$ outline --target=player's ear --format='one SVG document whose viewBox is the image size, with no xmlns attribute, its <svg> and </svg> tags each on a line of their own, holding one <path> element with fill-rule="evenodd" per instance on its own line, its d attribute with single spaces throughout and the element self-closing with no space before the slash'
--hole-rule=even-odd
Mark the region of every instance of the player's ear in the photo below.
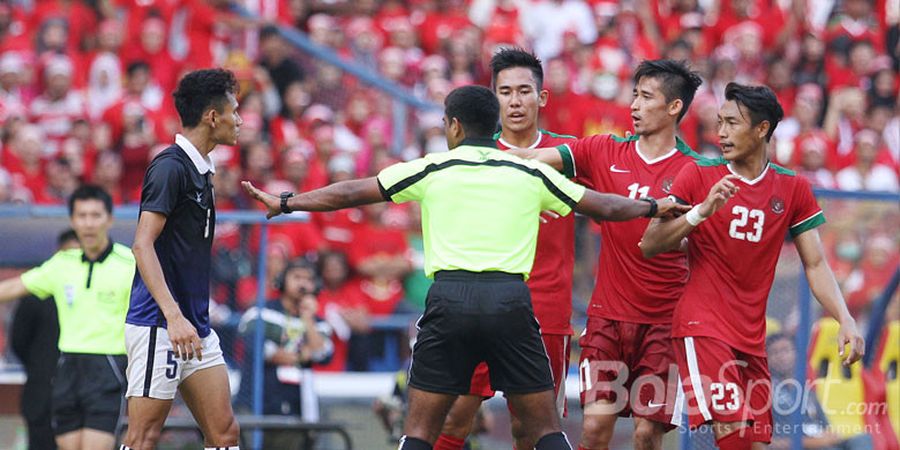
<svg viewBox="0 0 900 450">
<path fill-rule="evenodd" d="M 216 127 L 216 123 L 218 119 L 218 114 L 215 107 L 211 107 L 204 112 L 202 117 L 202 121 L 206 123 L 211 127 L 214 128 Z"/>
<path fill-rule="evenodd" d="M 767 120 L 762 120 L 756 127 L 756 131 L 759 139 L 764 140 L 770 128 L 770 122 Z"/>
<path fill-rule="evenodd" d="M 681 112 L 684 106 L 684 102 L 680 99 L 676 99 L 668 103 L 668 114 L 672 115 L 677 117 Z"/>
<path fill-rule="evenodd" d="M 545 89 L 543 89 L 539 91 L 539 107 L 545 107 L 549 99 L 549 91 Z"/>
</svg>

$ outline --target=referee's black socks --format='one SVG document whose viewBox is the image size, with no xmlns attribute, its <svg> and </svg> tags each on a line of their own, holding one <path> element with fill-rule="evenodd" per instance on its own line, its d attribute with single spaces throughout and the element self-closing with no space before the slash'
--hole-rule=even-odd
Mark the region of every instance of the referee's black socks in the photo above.
<svg viewBox="0 0 900 450">
<path fill-rule="evenodd" d="M 536 450 L 573 450 L 566 436 L 563 432 L 556 432 L 545 435 L 539 439 L 535 447 Z"/>
<path fill-rule="evenodd" d="M 426 441 L 417 438 L 409 437 L 405 435 L 400 438 L 400 444 L 397 450 L 432 450 L 433 447 Z"/>
</svg>

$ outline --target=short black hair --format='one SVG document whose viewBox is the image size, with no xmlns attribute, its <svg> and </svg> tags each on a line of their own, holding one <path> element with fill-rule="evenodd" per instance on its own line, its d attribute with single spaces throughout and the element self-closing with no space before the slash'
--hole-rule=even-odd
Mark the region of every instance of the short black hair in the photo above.
<svg viewBox="0 0 900 450">
<path fill-rule="evenodd" d="M 148 63 L 142 60 L 138 60 L 133 62 L 128 65 L 126 69 L 126 73 L 129 78 L 134 77 L 135 73 L 141 70 L 145 70 L 150 73 L 151 69 Z"/>
<path fill-rule="evenodd" d="M 515 47 L 505 47 L 496 52 L 491 59 L 490 64 L 492 72 L 492 85 L 496 90 L 496 80 L 499 72 L 510 68 L 519 67 L 529 69 L 532 73 L 537 85 L 537 90 L 541 90 L 543 81 L 543 72 L 541 60 L 531 53 L 521 48 Z"/>
<path fill-rule="evenodd" d="M 65 244 L 71 241 L 78 241 L 77 235 L 74 229 L 70 228 L 67 228 L 58 235 L 57 240 L 57 246 L 61 247 Z"/>
<path fill-rule="evenodd" d="M 98 186 L 89 184 L 85 184 L 75 190 L 68 200 L 68 211 L 71 218 L 74 212 L 74 205 L 77 200 L 99 200 L 102 202 L 107 213 L 112 214 L 113 208 L 113 203 L 110 194 L 102 188 Z"/>
<path fill-rule="evenodd" d="M 455 118 L 460 122 L 467 138 L 492 138 L 499 119 L 499 103 L 494 93 L 483 86 L 469 85 L 456 88 L 448 94 L 444 102 L 446 120 Z"/>
<path fill-rule="evenodd" d="M 773 134 L 777 125 L 784 117 L 784 112 L 776 96 L 772 90 L 766 86 L 762 85 L 754 86 L 743 85 L 735 82 L 730 82 L 725 89 L 725 97 L 727 101 L 735 101 L 739 106 L 743 106 L 748 110 L 752 126 L 756 126 L 763 121 L 769 121 L 770 127 L 765 138 L 768 143 Z"/>
<path fill-rule="evenodd" d="M 173 94 L 176 108 L 184 127 L 193 127 L 198 125 L 204 112 L 213 106 L 220 112 L 227 99 L 227 94 L 237 94 L 237 82 L 234 74 L 230 71 L 222 69 L 205 69 L 189 73 L 182 78 Z"/>
<path fill-rule="evenodd" d="M 702 79 L 697 72 L 691 70 L 686 62 L 667 59 L 643 60 L 634 72 L 633 80 L 636 85 L 643 77 L 654 78 L 658 80 L 663 94 L 667 103 L 671 102 L 676 99 L 682 100 L 683 106 L 678 118 L 679 123 L 688 110 L 699 87 L 702 83 Z"/>
</svg>

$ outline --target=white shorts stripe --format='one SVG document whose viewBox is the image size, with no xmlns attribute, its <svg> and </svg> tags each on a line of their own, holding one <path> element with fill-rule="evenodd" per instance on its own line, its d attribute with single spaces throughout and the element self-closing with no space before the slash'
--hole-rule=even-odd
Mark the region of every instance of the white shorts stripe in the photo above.
<svg viewBox="0 0 900 450">
<path fill-rule="evenodd" d="M 712 417 L 705 399 L 705 395 L 698 366 L 697 358 L 694 346 L 694 342 L 692 337 L 684 337 L 686 355 L 692 388 L 699 410 L 705 421 L 711 421 Z"/>
<path fill-rule="evenodd" d="M 212 329 L 209 335 L 201 339 L 203 361 L 199 360 L 195 357 L 187 361 L 174 358 L 172 346 L 165 328 L 125 324 L 125 337 L 128 360 L 126 375 L 128 386 L 125 397 L 147 397 L 166 400 L 174 399 L 179 384 L 198 370 L 225 364 L 217 334 Z M 155 335 L 155 342 L 151 346 L 150 341 Z"/>
<path fill-rule="evenodd" d="M 670 423 L 677 427 L 681 427 L 683 423 L 683 411 L 685 398 L 684 393 L 684 389 L 680 375 L 677 380 L 676 394 L 674 407 Z"/>
</svg>

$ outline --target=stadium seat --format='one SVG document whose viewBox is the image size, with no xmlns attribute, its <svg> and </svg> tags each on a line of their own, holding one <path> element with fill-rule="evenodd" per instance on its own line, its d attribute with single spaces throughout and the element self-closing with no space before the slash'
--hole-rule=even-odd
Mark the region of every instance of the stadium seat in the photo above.
<svg viewBox="0 0 900 450">
<path fill-rule="evenodd" d="M 889 423 L 893 425 L 893 431 L 898 441 L 900 441 L 900 374 L 898 374 L 898 365 L 900 365 L 900 320 L 896 320 L 887 324 L 881 338 L 878 352 L 874 361 L 874 368 L 883 378 L 889 419 Z"/>
<path fill-rule="evenodd" d="M 864 385 L 861 364 L 855 364 L 848 368 L 843 366 L 836 344 L 840 328 L 838 322 L 830 318 L 822 318 L 815 324 L 811 341 L 809 362 L 812 380 L 815 384 L 816 394 L 834 432 L 848 438 L 864 432 L 866 423 L 864 415 L 857 411 L 857 405 L 865 404 Z"/>
</svg>

